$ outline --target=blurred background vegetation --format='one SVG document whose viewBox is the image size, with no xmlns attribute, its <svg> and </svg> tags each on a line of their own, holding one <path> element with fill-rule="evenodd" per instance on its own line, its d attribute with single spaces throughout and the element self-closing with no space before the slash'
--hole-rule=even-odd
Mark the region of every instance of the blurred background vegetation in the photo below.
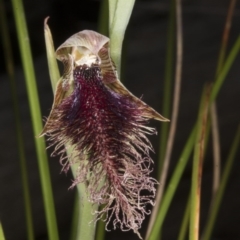
<svg viewBox="0 0 240 240">
<path fill-rule="evenodd" d="M 167 183 L 171 177 L 180 155 L 198 115 L 201 96 L 204 84 L 215 80 L 223 32 L 230 1 L 218 0 L 186 0 L 182 2 L 183 40 L 183 57 L 182 80 L 178 123 L 174 142 Z M 161 113 L 163 112 L 164 83 L 168 37 L 168 31 L 170 12 L 170 0 L 136 0 L 124 42 L 122 73 L 122 79 L 129 90 L 139 97 L 143 96 L 143 100 Z M 44 17 L 51 16 L 48 23 L 52 31 L 55 47 L 59 45 L 74 33 L 85 29 L 98 30 L 100 17 L 101 1 L 93 0 L 47 0 L 37 1 L 23 0 L 24 5 L 40 102 L 43 117 L 47 116 L 51 108 L 53 98 L 47 63 L 43 27 Z M 13 106 L 6 61 L 4 57 L 3 44 L 0 44 L 0 142 L 0 197 L 0 218 L 7 240 L 25 240 L 27 235 L 26 230 L 23 196 L 15 122 Z M 28 101 L 11 1 L 1 0 L 4 4 L 11 44 L 14 64 L 15 94 L 19 108 L 20 120 L 23 133 L 23 143 L 27 164 L 35 239 L 40 240 L 48 239 L 39 175 L 34 139 Z M 240 118 L 239 104 L 240 80 L 240 58 L 238 53 L 216 100 L 220 140 L 220 147 L 222 172 L 238 127 Z M 238 226 L 240 219 L 240 196 L 239 192 L 240 180 L 239 174 L 240 164 L 238 151 L 224 195 L 211 239 L 228 240 L 235 240 L 240 239 L 240 230 Z M 57 158 L 49 158 L 49 164 L 58 226 L 60 239 L 69 239 L 74 205 L 75 190 L 67 190 L 71 183 L 71 175 L 60 174 L 61 167 Z M 192 161 L 189 161 L 173 199 L 162 228 L 161 239 L 177 239 L 179 233 L 191 187 L 192 171 Z M 200 227 L 201 233 L 205 226 L 211 204 L 213 177 L 213 163 L 212 138 L 210 134 L 204 161 L 202 185 Z M 239 24 L 240 20 L 240 2 L 236 1 L 226 53 L 228 55 L 240 32 Z M 139 239 L 134 233 L 117 231 L 106 232 L 106 239 Z M 159 135 L 150 138 L 156 152 L 153 156 L 156 166 L 152 176 L 157 176 L 159 152 Z M 175 70 L 176 48 L 174 43 L 172 56 L 172 74 L 169 78 L 174 79 Z M 146 234 L 149 217 L 147 217 L 141 230 L 142 236 Z M 160 127 L 163 123 L 153 121 L 149 123 L 160 131 Z M 170 89 L 172 95 L 174 83 Z"/>
</svg>

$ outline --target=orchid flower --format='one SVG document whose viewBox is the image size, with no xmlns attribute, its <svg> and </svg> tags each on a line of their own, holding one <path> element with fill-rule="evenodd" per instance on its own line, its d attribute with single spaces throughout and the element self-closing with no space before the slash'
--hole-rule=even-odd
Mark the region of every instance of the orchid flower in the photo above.
<svg viewBox="0 0 240 240">
<path fill-rule="evenodd" d="M 73 35 L 57 49 L 56 56 L 64 65 L 64 72 L 57 86 L 53 106 L 41 135 L 46 135 L 50 142 L 50 146 L 55 145 L 53 155 L 60 155 L 60 160 L 64 171 L 68 171 L 71 164 L 78 164 L 76 177 L 73 181 L 71 188 L 80 183 L 85 183 L 87 187 L 87 194 L 90 202 L 105 206 L 100 210 L 96 212 L 96 219 L 101 219 L 106 212 L 106 229 L 112 218 L 114 229 L 118 226 L 125 231 L 131 229 L 141 237 L 138 231 L 144 219 L 146 214 L 151 214 L 146 205 L 153 205 L 156 190 L 155 186 L 158 182 L 150 176 L 153 161 L 150 156 L 152 146 L 146 135 L 156 134 L 156 129 L 147 126 L 148 120 L 153 119 L 161 121 L 169 121 L 127 90 L 120 81 L 114 64 L 110 57 L 109 38 L 91 30 L 86 30 Z M 66 146 L 71 146 L 71 153 L 66 155 Z"/>
</svg>

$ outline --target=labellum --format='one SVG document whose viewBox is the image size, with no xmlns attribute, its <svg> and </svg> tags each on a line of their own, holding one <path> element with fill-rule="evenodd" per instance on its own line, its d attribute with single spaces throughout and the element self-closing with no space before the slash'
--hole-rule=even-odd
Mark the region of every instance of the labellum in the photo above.
<svg viewBox="0 0 240 240">
<path fill-rule="evenodd" d="M 46 135 L 51 143 L 50 145 L 55 145 L 54 155 L 58 154 L 64 171 L 68 171 L 71 164 L 79 164 L 76 176 L 71 187 L 84 182 L 87 187 L 88 200 L 94 204 L 104 205 L 102 209 L 96 213 L 96 219 L 102 218 L 106 212 L 106 229 L 111 221 L 115 229 L 118 225 L 122 230 L 126 231 L 131 229 L 140 236 L 138 231 L 146 214 L 151 213 L 145 209 L 148 204 L 154 205 L 156 179 L 150 178 L 152 160 L 149 154 L 152 147 L 146 135 L 156 133 L 155 129 L 146 126 L 148 119 L 155 119 L 161 121 L 169 121 L 162 116 L 126 89 L 119 80 L 114 63 L 111 59 L 108 38 L 93 31 L 86 30 L 73 35 L 56 50 L 56 58 L 64 63 L 64 72 L 57 86 L 52 109 L 41 135 Z M 66 156 L 66 146 L 71 146 L 71 153 Z"/>
</svg>

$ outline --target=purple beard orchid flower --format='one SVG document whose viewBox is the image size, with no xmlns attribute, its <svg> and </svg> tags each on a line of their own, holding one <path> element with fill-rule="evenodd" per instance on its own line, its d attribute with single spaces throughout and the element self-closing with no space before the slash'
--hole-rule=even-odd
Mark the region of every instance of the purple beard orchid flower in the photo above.
<svg viewBox="0 0 240 240">
<path fill-rule="evenodd" d="M 150 213 L 146 208 L 147 203 L 153 205 L 156 190 L 154 186 L 158 183 L 154 178 L 150 177 L 152 160 L 149 154 L 152 148 L 146 134 L 155 134 L 156 130 L 146 125 L 150 118 L 162 121 L 169 121 L 158 113 L 127 90 L 118 79 L 116 69 L 110 57 L 109 40 L 108 38 L 93 31 L 85 30 L 74 35 L 59 47 L 56 52 L 57 58 L 64 63 L 64 73 L 58 84 L 52 109 L 41 135 L 46 135 L 51 143 L 50 145 L 56 145 L 53 154 L 60 154 L 64 172 L 68 170 L 71 164 L 79 164 L 76 176 L 71 187 L 84 182 L 87 187 L 88 200 L 104 207 L 97 212 L 96 220 L 100 218 L 106 213 L 106 229 L 112 218 L 114 229 L 118 226 L 123 230 L 132 230 L 140 236 L 138 231 L 146 215 Z M 71 153 L 66 156 L 66 146 L 71 146 Z"/>
</svg>

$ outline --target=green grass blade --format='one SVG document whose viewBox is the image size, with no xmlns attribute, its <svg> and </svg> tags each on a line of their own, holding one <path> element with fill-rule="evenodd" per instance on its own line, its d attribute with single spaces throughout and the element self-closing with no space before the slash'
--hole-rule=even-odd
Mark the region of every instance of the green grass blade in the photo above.
<svg viewBox="0 0 240 240">
<path fill-rule="evenodd" d="M 239 53 L 240 49 L 240 36 L 239 36 L 236 41 L 231 50 L 223 66 L 221 71 L 220 71 L 215 83 L 214 84 L 210 97 L 210 104 L 215 99 L 230 69 L 236 57 Z"/>
<path fill-rule="evenodd" d="M 222 66 L 225 60 L 225 57 L 228 43 L 229 35 L 232 24 L 232 19 L 234 14 L 234 10 L 236 5 L 237 0 L 230 0 L 227 16 L 226 20 L 223 34 L 222 39 L 222 41 L 219 54 L 217 66 L 216 75 L 220 72 Z"/>
<path fill-rule="evenodd" d="M 196 131 L 196 124 L 195 124 L 188 139 L 186 144 L 180 157 L 177 165 L 171 178 L 162 200 L 159 210 L 159 212 L 154 224 L 153 229 L 148 239 L 151 240 L 157 240 L 159 232 L 161 228 L 167 212 L 178 185 L 181 177 L 185 168 L 189 157 L 193 147 Z M 213 86 L 210 96 L 210 104 L 216 98 L 223 83 L 234 61 L 240 50 L 240 37 L 238 37 L 231 50 Z"/>
<path fill-rule="evenodd" d="M 186 238 L 189 225 L 190 209 L 190 197 L 188 197 L 188 199 L 184 214 L 184 215 L 180 229 L 179 235 L 177 239 L 178 240 L 185 240 Z"/>
<path fill-rule="evenodd" d="M 113 60 L 116 65 L 118 72 L 119 76 L 120 74 L 121 64 L 121 60 L 122 46 L 126 29 L 130 18 L 135 1 L 136 0 L 127 0 L 129 1 L 121 0 L 109 0 L 109 28 L 110 42 L 111 56 Z"/>
<path fill-rule="evenodd" d="M 0 240 L 5 240 L 4 232 L 2 227 L 2 223 L 0 221 Z"/>
<path fill-rule="evenodd" d="M 5 14 L 4 1 L 0 0 L 0 25 L 4 53 L 6 66 L 10 84 L 12 98 L 14 114 L 17 140 L 21 174 L 23 191 L 24 205 L 26 222 L 27 240 L 34 240 L 34 232 L 32 216 L 31 205 L 30 195 L 27 166 L 24 148 L 24 143 L 22 130 L 21 126 L 20 113 L 17 96 L 17 92 L 14 73 L 14 65 L 13 56 L 11 48 L 11 43 L 7 23 Z"/>
<path fill-rule="evenodd" d="M 28 35 L 23 5 L 21 0 L 12 0 L 13 9 L 18 37 L 19 44 L 26 83 L 31 115 L 33 127 L 34 136 L 39 135 L 42 129 L 42 117 L 41 115 L 35 75 L 30 47 L 29 37 Z M 43 138 L 38 138 L 34 137 L 37 155 L 40 174 L 41 185 L 43 194 L 44 206 L 46 217 L 48 233 L 50 240 L 55 240 L 59 239 L 58 234 L 56 218 L 54 203 L 53 198 L 53 194 L 51 185 L 50 174 L 48 164 L 48 158 L 47 158 L 45 142 Z"/>
<path fill-rule="evenodd" d="M 188 232 L 189 227 L 190 211 L 190 195 L 189 195 L 187 204 L 185 210 L 184 215 L 180 229 L 179 235 L 178 236 L 178 240 L 185 240 Z M 207 125 L 205 141 L 204 154 L 206 153 L 207 148 L 209 139 L 210 131 L 210 121 L 208 121 Z"/>
<path fill-rule="evenodd" d="M 240 126 L 239 126 L 231 147 L 227 160 L 224 167 L 223 168 L 223 172 L 218 190 L 212 204 L 207 222 L 203 233 L 202 240 L 210 240 L 214 225 L 216 221 L 216 219 L 224 193 L 227 183 L 229 179 L 230 173 L 232 169 L 236 154 L 239 149 L 240 145 Z"/>
<path fill-rule="evenodd" d="M 212 197 L 213 199 L 218 188 L 220 180 L 221 168 L 221 162 L 220 145 L 220 141 L 218 125 L 218 120 L 216 110 L 216 104 L 217 103 L 213 102 L 211 108 L 212 129 L 213 154 L 213 162 L 214 166 L 213 173 L 213 184 Z M 215 76 L 217 77 L 217 76 L 220 71 L 225 60 L 225 58 L 228 42 L 230 31 L 232 24 L 232 20 L 234 13 L 235 6 L 237 1 L 235 0 L 230 0 L 229 6 L 226 19 L 222 37 L 222 41 L 219 53 L 218 62 Z"/>
<path fill-rule="evenodd" d="M 202 171 L 203 167 L 204 149 L 206 132 L 207 126 L 207 122 L 209 103 L 209 92 L 210 88 L 206 86 L 203 93 L 200 105 L 199 114 L 197 125 L 197 136 L 195 142 L 194 154 L 193 159 L 192 179 L 191 192 L 190 224 L 189 235 L 189 239 L 194 240 L 199 240 L 200 214 L 200 205 L 201 193 Z"/>
<path fill-rule="evenodd" d="M 166 191 L 162 199 L 162 200 L 156 220 L 151 233 L 148 239 L 151 240 L 156 240 L 158 239 L 158 235 L 168 210 L 173 197 L 179 183 L 184 170 L 188 161 L 190 157 L 190 155 L 193 149 L 195 137 L 196 137 L 196 127 L 194 127 L 186 143 L 183 151 L 176 166 L 172 176 L 166 189 Z"/>
<path fill-rule="evenodd" d="M 189 227 L 190 211 L 190 195 L 188 198 L 188 202 L 187 202 L 183 218 L 178 237 L 178 240 L 185 240 L 188 232 Z M 204 154 L 206 153 L 207 148 L 209 139 L 210 131 L 210 121 L 208 121 L 207 125 L 205 141 Z"/>
<path fill-rule="evenodd" d="M 4 232 L 2 226 L 1 221 L 0 223 L 0 240 L 5 240 Z"/>
<path fill-rule="evenodd" d="M 174 64 L 175 34 L 175 17 L 176 19 L 175 12 L 175 0 L 170 0 L 170 8 L 168 24 L 167 43 L 165 73 L 164 72 L 163 100 L 163 104 L 162 115 L 170 119 L 170 115 L 172 94 L 172 85 L 174 69 Z M 159 151 L 158 160 L 157 164 L 158 170 L 157 174 L 159 181 L 164 182 L 163 178 L 166 178 L 161 174 L 164 167 L 165 156 L 166 152 L 169 133 L 169 124 L 163 124 L 161 123 L 159 143 Z M 156 197 L 156 204 L 151 214 L 148 226 L 146 237 L 148 237 L 152 229 L 152 227 L 155 221 L 155 217 L 157 213 L 158 204 L 161 200 L 161 192 L 164 190 L 159 187 L 158 193 Z M 166 176 L 167 171 L 165 171 Z M 165 167 L 166 170 L 166 164 Z"/>
</svg>

